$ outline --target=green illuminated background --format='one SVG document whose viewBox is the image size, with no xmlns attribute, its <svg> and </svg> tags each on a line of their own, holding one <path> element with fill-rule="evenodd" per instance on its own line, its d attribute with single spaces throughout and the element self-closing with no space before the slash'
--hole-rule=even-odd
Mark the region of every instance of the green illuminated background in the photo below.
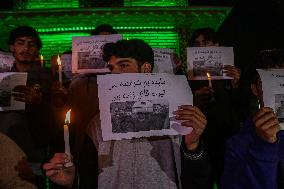
<svg viewBox="0 0 284 189">
<path fill-rule="evenodd" d="M 113 25 L 116 30 L 126 39 L 138 38 L 147 41 L 152 47 L 169 48 L 174 49 L 184 60 L 185 50 L 190 33 L 194 30 L 200 27 L 211 27 L 217 30 L 232 9 L 229 7 L 191 7 L 185 0 L 124 0 L 122 7 L 81 8 L 78 0 L 26 0 L 16 5 L 16 9 L 9 11 L 4 11 L 0 12 L 0 26 L 2 30 L 0 33 L 0 48 L 7 50 L 6 40 L 9 33 L 14 27 L 21 25 L 29 25 L 35 27 L 39 32 L 43 42 L 43 48 L 41 52 L 48 63 L 51 55 L 61 53 L 71 48 L 71 44 L 72 36 L 88 36 L 90 32 L 99 24 L 106 23 Z"/>
</svg>

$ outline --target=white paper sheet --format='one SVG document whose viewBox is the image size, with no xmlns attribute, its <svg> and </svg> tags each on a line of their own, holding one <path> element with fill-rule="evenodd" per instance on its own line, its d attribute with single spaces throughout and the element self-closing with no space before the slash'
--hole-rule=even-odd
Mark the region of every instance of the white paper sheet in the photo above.
<svg viewBox="0 0 284 189">
<path fill-rule="evenodd" d="M 174 74 L 174 70 L 176 67 L 175 63 L 173 62 L 174 50 L 170 49 L 157 48 L 153 48 L 154 54 L 154 64 L 153 73 L 165 73 Z"/>
<path fill-rule="evenodd" d="M 0 73 L 2 72 L 6 72 L 10 71 L 12 67 L 15 60 L 12 54 L 11 53 L 3 52 L 0 51 Z"/>
<path fill-rule="evenodd" d="M 22 73 L 16 72 L 7 72 L 5 73 L 0 73 L 0 111 L 19 110 L 24 110 L 25 108 L 25 103 L 23 102 L 18 101 L 14 100 L 13 96 L 12 95 L 12 91 L 16 85 L 26 85 L 27 77 L 27 73 L 20 72 Z"/>
<path fill-rule="evenodd" d="M 212 79 L 231 79 L 231 77 L 229 77 L 224 74 L 223 73 L 223 69 L 222 69 L 224 65 L 234 65 L 234 56 L 233 47 L 191 47 L 187 48 L 187 63 L 188 71 L 193 69 L 194 79 L 199 80 L 206 80 L 208 79 L 206 73 L 210 73 Z"/>
<path fill-rule="evenodd" d="M 100 116 L 102 128 L 102 134 L 103 140 L 116 140 L 155 136 L 169 135 L 188 134 L 193 129 L 181 126 L 179 121 L 174 120 L 174 115 L 171 113 L 179 108 L 177 107 L 184 104 L 193 105 L 193 97 L 185 76 L 166 74 L 146 74 L 131 73 L 127 74 L 117 74 L 99 75 L 98 78 L 99 105 L 100 109 Z"/>
<path fill-rule="evenodd" d="M 272 108 L 276 114 L 279 120 L 281 127 L 282 130 L 284 130 L 284 69 L 276 69 L 264 70 L 258 69 L 260 70 L 257 70 L 261 78 L 262 83 L 263 95 L 264 106 Z"/>
<path fill-rule="evenodd" d="M 60 58 L 62 65 L 62 70 L 67 78 L 69 79 L 72 78 L 72 54 L 64 54 L 60 56 Z"/>
<path fill-rule="evenodd" d="M 113 34 L 115 35 L 100 35 L 96 36 L 78 37 L 73 37 L 72 40 L 72 72 L 75 73 L 102 73 L 109 72 L 109 69 L 105 66 L 107 66 L 107 63 L 103 61 L 102 56 L 102 48 L 105 43 L 114 42 L 118 41 L 118 40 L 122 39 L 122 36 L 118 34 Z"/>
</svg>

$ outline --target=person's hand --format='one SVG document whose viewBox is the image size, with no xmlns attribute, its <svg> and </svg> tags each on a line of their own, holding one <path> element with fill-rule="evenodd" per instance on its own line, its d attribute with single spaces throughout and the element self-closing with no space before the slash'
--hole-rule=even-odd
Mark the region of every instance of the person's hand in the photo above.
<svg viewBox="0 0 284 189">
<path fill-rule="evenodd" d="M 206 86 L 204 87 L 202 87 L 196 90 L 194 93 L 195 96 L 199 96 L 212 94 L 214 91 L 212 87 Z"/>
<path fill-rule="evenodd" d="M 22 179 L 30 181 L 34 181 L 35 177 L 35 176 L 32 171 L 32 170 L 29 166 L 27 161 L 27 157 L 26 159 L 25 157 L 21 159 L 15 167 L 15 170 L 20 174 L 18 174 Z"/>
<path fill-rule="evenodd" d="M 209 103 L 213 101 L 214 99 L 214 93 L 213 95 L 214 91 L 213 88 L 208 86 L 207 86 L 200 88 L 195 91 L 194 94 L 194 104 L 200 108 L 204 106 L 204 105 Z"/>
<path fill-rule="evenodd" d="M 259 137 L 265 141 L 270 142 L 268 143 L 273 143 L 277 141 L 277 134 L 280 130 L 280 125 L 278 119 L 272 109 L 267 107 L 263 107 L 257 112 L 253 118 L 253 121 L 255 125 L 256 132 Z"/>
<path fill-rule="evenodd" d="M 31 104 L 35 105 L 36 104 L 40 104 L 42 100 L 42 93 L 40 91 L 39 87 L 29 87 L 22 85 L 17 85 L 13 90 L 12 96 L 13 95 L 15 100 L 17 101 L 26 102 L 27 104 Z"/>
<path fill-rule="evenodd" d="M 231 83 L 233 87 L 233 88 L 237 88 L 238 87 L 241 73 L 241 70 L 237 68 L 234 66 L 228 65 L 224 65 L 223 69 L 225 74 L 227 74 L 225 75 L 233 78 L 231 82 Z"/>
<path fill-rule="evenodd" d="M 174 112 L 176 120 L 177 119 L 178 120 L 182 120 L 182 121 L 181 125 L 184 126 L 188 127 L 192 127 L 193 129 L 191 133 L 187 135 L 185 135 L 185 143 L 187 147 L 187 149 L 191 151 L 196 149 L 197 148 L 199 143 L 199 139 L 204 130 L 207 123 L 207 121 L 205 116 L 197 107 L 189 105 L 181 105 L 178 110 Z"/>
<path fill-rule="evenodd" d="M 75 177 L 75 169 L 74 165 L 69 167 L 65 167 L 64 165 L 69 162 L 70 162 L 70 160 L 66 154 L 62 153 L 56 153 L 50 161 L 50 162 L 44 164 L 43 167 L 43 168 L 46 172 L 46 176 L 50 178 L 51 181 L 57 184 L 64 186 L 68 188 L 71 188 Z"/>
<path fill-rule="evenodd" d="M 58 108 L 63 107 L 66 105 L 68 98 L 68 92 L 66 88 L 62 86 L 59 82 L 55 81 L 57 82 L 53 82 L 51 89 L 51 96 L 52 104 L 56 107 Z"/>
</svg>

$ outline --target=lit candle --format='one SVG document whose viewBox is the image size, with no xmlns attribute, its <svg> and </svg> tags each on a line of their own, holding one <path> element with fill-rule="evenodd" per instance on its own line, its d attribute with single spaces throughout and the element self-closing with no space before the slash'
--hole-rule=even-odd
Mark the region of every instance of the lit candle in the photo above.
<svg viewBox="0 0 284 189">
<path fill-rule="evenodd" d="M 44 60 L 43 55 L 40 55 L 40 59 L 41 67 L 44 67 Z"/>
<path fill-rule="evenodd" d="M 59 56 L 58 54 L 57 62 L 58 66 L 58 70 L 59 80 L 60 85 L 62 85 L 62 66 L 61 61 Z"/>
<path fill-rule="evenodd" d="M 207 72 L 208 81 L 210 89 L 211 87 L 212 89 L 212 83 L 210 74 Z"/>
<path fill-rule="evenodd" d="M 70 161 L 65 164 L 65 167 L 69 167 L 73 165 L 73 163 L 71 161 L 71 154 L 70 150 L 69 135 L 69 130 L 70 118 L 71 108 L 66 114 L 64 128 L 64 135 L 65 149 L 65 153 L 68 157 L 70 160 Z"/>
</svg>

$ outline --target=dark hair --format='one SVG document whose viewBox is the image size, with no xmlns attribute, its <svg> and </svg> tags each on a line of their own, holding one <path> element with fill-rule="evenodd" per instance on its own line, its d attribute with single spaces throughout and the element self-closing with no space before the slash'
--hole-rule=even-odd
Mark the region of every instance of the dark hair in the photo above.
<svg viewBox="0 0 284 189">
<path fill-rule="evenodd" d="M 115 43 L 108 43 L 104 45 L 103 50 L 103 57 L 104 61 L 108 62 L 109 61 L 111 56 L 114 56 L 122 58 L 131 58 L 135 59 L 138 63 L 139 68 L 146 62 L 148 62 L 151 66 L 153 70 L 154 64 L 154 54 L 152 49 L 147 43 L 142 40 L 138 39 L 132 39 L 130 40 L 122 40 L 118 41 Z"/>
<path fill-rule="evenodd" d="M 197 38 L 201 35 L 203 35 L 206 41 L 211 41 L 215 44 L 219 42 L 219 38 L 218 38 L 217 34 L 214 29 L 207 27 L 209 28 L 200 28 L 194 31 L 189 41 L 189 46 L 192 47 L 196 45 L 194 45 L 196 38 Z"/>
<path fill-rule="evenodd" d="M 256 83 L 259 77 L 259 75 L 257 71 L 257 69 L 261 69 L 278 68 L 283 68 L 284 66 L 284 50 L 282 49 L 272 49 L 270 50 L 263 50 L 258 53 L 254 60 L 252 64 L 248 65 L 248 67 L 246 71 L 248 73 L 246 73 L 248 80 L 249 83 Z"/>
<path fill-rule="evenodd" d="M 91 35 L 98 35 L 102 32 L 108 32 L 112 34 L 117 34 L 118 32 L 114 29 L 113 28 L 111 25 L 107 24 L 101 24 L 103 25 L 98 25 L 91 33 Z"/>
<path fill-rule="evenodd" d="M 39 50 L 42 48 L 42 42 L 37 31 L 33 28 L 29 26 L 21 26 L 14 29 L 10 32 L 9 41 L 8 39 L 8 44 L 11 45 L 15 42 L 17 38 L 24 37 L 31 37 L 35 39 L 36 39 L 36 44 Z"/>
<path fill-rule="evenodd" d="M 259 73 L 258 75 L 257 69 L 267 69 L 272 68 L 283 67 L 284 65 L 284 50 L 278 49 L 273 49 L 271 50 L 265 50 L 261 51 L 257 54 L 252 62 L 245 67 L 242 71 L 239 88 L 240 94 L 239 100 L 240 99 L 239 105 L 241 111 L 237 114 L 239 114 L 241 120 L 245 120 L 249 115 L 253 115 L 257 109 L 257 108 L 254 103 L 256 103 L 258 99 L 254 95 L 251 90 L 251 84 L 255 84 L 258 85 L 258 81 L 260 78 Z"/>
</svg>

